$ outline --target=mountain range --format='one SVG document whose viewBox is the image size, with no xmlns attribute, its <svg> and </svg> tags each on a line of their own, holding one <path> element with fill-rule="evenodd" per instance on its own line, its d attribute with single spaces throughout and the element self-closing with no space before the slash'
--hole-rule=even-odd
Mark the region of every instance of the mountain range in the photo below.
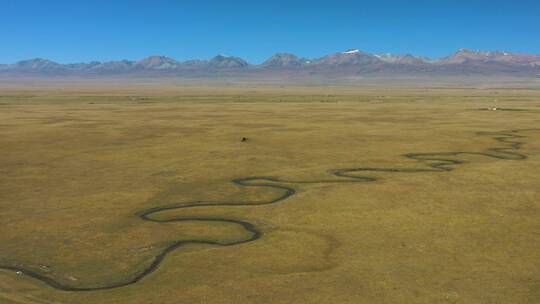
<svg viewBox="0 0 540 304">
<path fill-rule="evenodd" d="M 13 64 L 0 64 L 0 75 L 117 75 L 136 74 L 165 75 L 190 75 L 253 74 L 276 73 L 285 72 L 311 75 L 315 74 L 348 75 L 405 74 L 444 74 L 455 75 L 470 74 L 493 75 L 515 75 L 540 77 L 540 55 L 528 54 L 519 54 L 501 51 L 477 51 L 462 49 L 444 58 L 434 59 L 410 55 L 372 54 L 355 49 L 336 53 L 313 59 L 309 59 L 286 53 L 277 53 L 261 64 L 253 65 L 238 57 L 219 55 L 209 60 L 198 60 L 178 61 L 172 58 L 164 56 L 151 56 L 138 61 L 121 60 L 117 61 L 62 64 L 49 60 L 39 58 L 21 61 Z"/>
</svg>

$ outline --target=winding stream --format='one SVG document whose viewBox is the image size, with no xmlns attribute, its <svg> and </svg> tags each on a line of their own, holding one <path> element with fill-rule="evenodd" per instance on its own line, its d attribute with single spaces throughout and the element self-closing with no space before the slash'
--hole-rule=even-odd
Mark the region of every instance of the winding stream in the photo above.
<svg viewBox="0 0 540 304">
<path fill-rule="evenodd" d="M 253 224 L 246 221 L 229 218 L 209 217 L 187 217 L 178 216 L 166 219 L 154 218 L 157 214 L 173 210 L 217 206 L 232 206 L 243 207 L 275 204 L 286 200 L 297 193 L 294 185 L 305 184 L 375 182 L 377 178 L 358 174 L 373 172 L 399 173 L 450 172 L 456 166 L 466 163 L 461 156 L 474 155 L 503 160 L 527 160 L 527 155 L 518 152 L 525 143 L 526 136 L 519 134 L 529 131 L 539 131 L 540 129 L 516 129 L 497 132 L 478 132 L 477 135 L 492 137 L 500 146 L 488 148 L 482 152 L 455 151 L 451 152 L 425 153 L 408 153 L 401 156 L 420 162 L 425 166 L 421 168 L 388 168 L 366 167 L 334 169 L 330 171 L 335 179 L 321 180 L 289 180 L 276 177 L 256 176 L 235 178 L 231 182 L 240 187 L 256 187 L 277 189 L 282 193 L 270 199 L 259 201 L 197 201 L 161 206 L 139 211 L 135 215 L 144 221 L 159 222 L 180 222 L 193 221 L 231 223 L 241 226 L 248 233 L 250 237 L 230 242 L 205 240 L 204 238 L 187 240 L 179 240 L 175 241 L 155 256 L 147 267 L 138 273 L 130 274 L 125 280 L 118 282 L 104 282 L 101 286 L 87 287 L 79 287 L 66 284 L 39 272 L 23 266 L 17 265 L 0 264 L 0 269 L 11 271 L 33 278 L 57 290 L 73 292 L 95 291 L 112 289 L 134 284 L 155 271 L 161 264 L 168 254 L 187 244 L 202 244 L 218 246 L 233 246 L 255 241 L 262 237 L 262 232 Z"/>
</svg>

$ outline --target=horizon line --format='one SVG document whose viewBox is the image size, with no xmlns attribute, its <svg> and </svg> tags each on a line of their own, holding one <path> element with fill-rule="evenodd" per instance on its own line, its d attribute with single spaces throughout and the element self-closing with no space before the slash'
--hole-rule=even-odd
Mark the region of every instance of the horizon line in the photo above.
<svg viewBox="0 0 540 304">
<path fill-rule="evenodd" d="M 417 58 L 424 58 L 436 61 L 436 60 L 440 60 L 462 51 L 468 51 L 476 53 L 497 53 L 495 52 L 517 55 L 540 55 L 536 53 L 518 52 L 503 50 L 472 49 L 470 48 L 459 48 L 445 56 L 437 57 L 433 57 L 408 53 L 394 53 L 388 52 L 372 53 L 356 48 L 351 48 L 341 51 L 325 54 L 318 57 L 306 57 L 290 52 L 285 52 L 287 51 L 273 53 L 264 60 L 258 63 L 253 63 L 242 58 L 242 57 L 235 55 L 224 55 L 222 52 L 209 58 L 203 59 L 198 58 L 184 59 L 179 59 L 163 54 L 158 55 L 154 54 L 148 55 L 138 59 L 129 59 L 125 58 L 119 59 L 94 60 L 86 61 L 64 61 L 52 59 L 40 56 L 24 59 L 9 63 L 4 63 L 0 62 L 1 65 L 10 65 L 33 60 L 45 60 L 60 64 L 80 64 L 96 62 L 102 63 L 123 61 L 136 62 L 142 61 L 142 60 L 154 57 L 162 57 L 172 59 L 180 63 L 192 61 L 209 61 L 216 57 L 221 56 L 228 58 L 239 58 L 251 65 L 259 65 L 276 55 L 283 54 L 287 54 L 296 56 L 299 58 L 311 60 L 322 58 L 326 56 L 342 53 L 343 54 L 353 50 L 374 56 L 380 55 L 401 56 L 413 56 Z"/>
</svg>

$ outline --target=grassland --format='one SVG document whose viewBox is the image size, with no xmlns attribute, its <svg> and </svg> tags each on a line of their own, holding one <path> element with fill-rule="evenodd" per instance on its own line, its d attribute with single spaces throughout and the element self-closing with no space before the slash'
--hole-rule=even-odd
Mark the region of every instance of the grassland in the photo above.
<svg viewBox="0 0 540 304">
<path fill-rule="evenodd" d="M 540 129 L 540 101 L 540 91 L 527 89 L 433 88 L 429 89 L 325 87 L 267 87 L 253 86 L 184 87 L 158 86 L 4 88 L 0 89 L 0 266 L 0 303 L 15 303 L 371 303 L 540 303 L 540 174 Z M 494 107 L 522 111 L 484 111 Z"/>
</svg>

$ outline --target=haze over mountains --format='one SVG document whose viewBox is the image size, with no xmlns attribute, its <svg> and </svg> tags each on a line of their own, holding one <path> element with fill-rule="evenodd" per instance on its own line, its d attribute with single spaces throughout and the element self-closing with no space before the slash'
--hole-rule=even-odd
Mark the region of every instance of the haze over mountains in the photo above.
<svg viewBox="0 0 540 304">
<path fill-rule="evenodd" d="M 146 74 L 159 76 L 175 75 L 179 76 L 223 74 L 245 75 L 285 73 L 303 75 L 364 75 L 395 74 L 418 75 L 466 75 L 470 74 L 487 75 L 507 75 L 540 77 L 540 55 L 530 54 L 518 54 L 501 51 L 474 51 L 466 49 L 461 49 L 446 57 L 439 59 L 433 59 L 410 55 L 372 54 L 354 49 L 324 56 L 320 58 L 312 59 L 303 58 L 293 54 L 281 53 L 276 54 L 261 64 L 253 65 L 238 57 L 219 55 L 209 60 L 196 60 L 180 61 L 164 56 L 153 56 L 137 61 L 122 60 L 118 61 L 63 64 L 40 58 L 22 61 L 12 64 L 0 64 L 0 75 L 45 75 L 49 76 L 62 75 L 113 75 Z"/>
</svg>

